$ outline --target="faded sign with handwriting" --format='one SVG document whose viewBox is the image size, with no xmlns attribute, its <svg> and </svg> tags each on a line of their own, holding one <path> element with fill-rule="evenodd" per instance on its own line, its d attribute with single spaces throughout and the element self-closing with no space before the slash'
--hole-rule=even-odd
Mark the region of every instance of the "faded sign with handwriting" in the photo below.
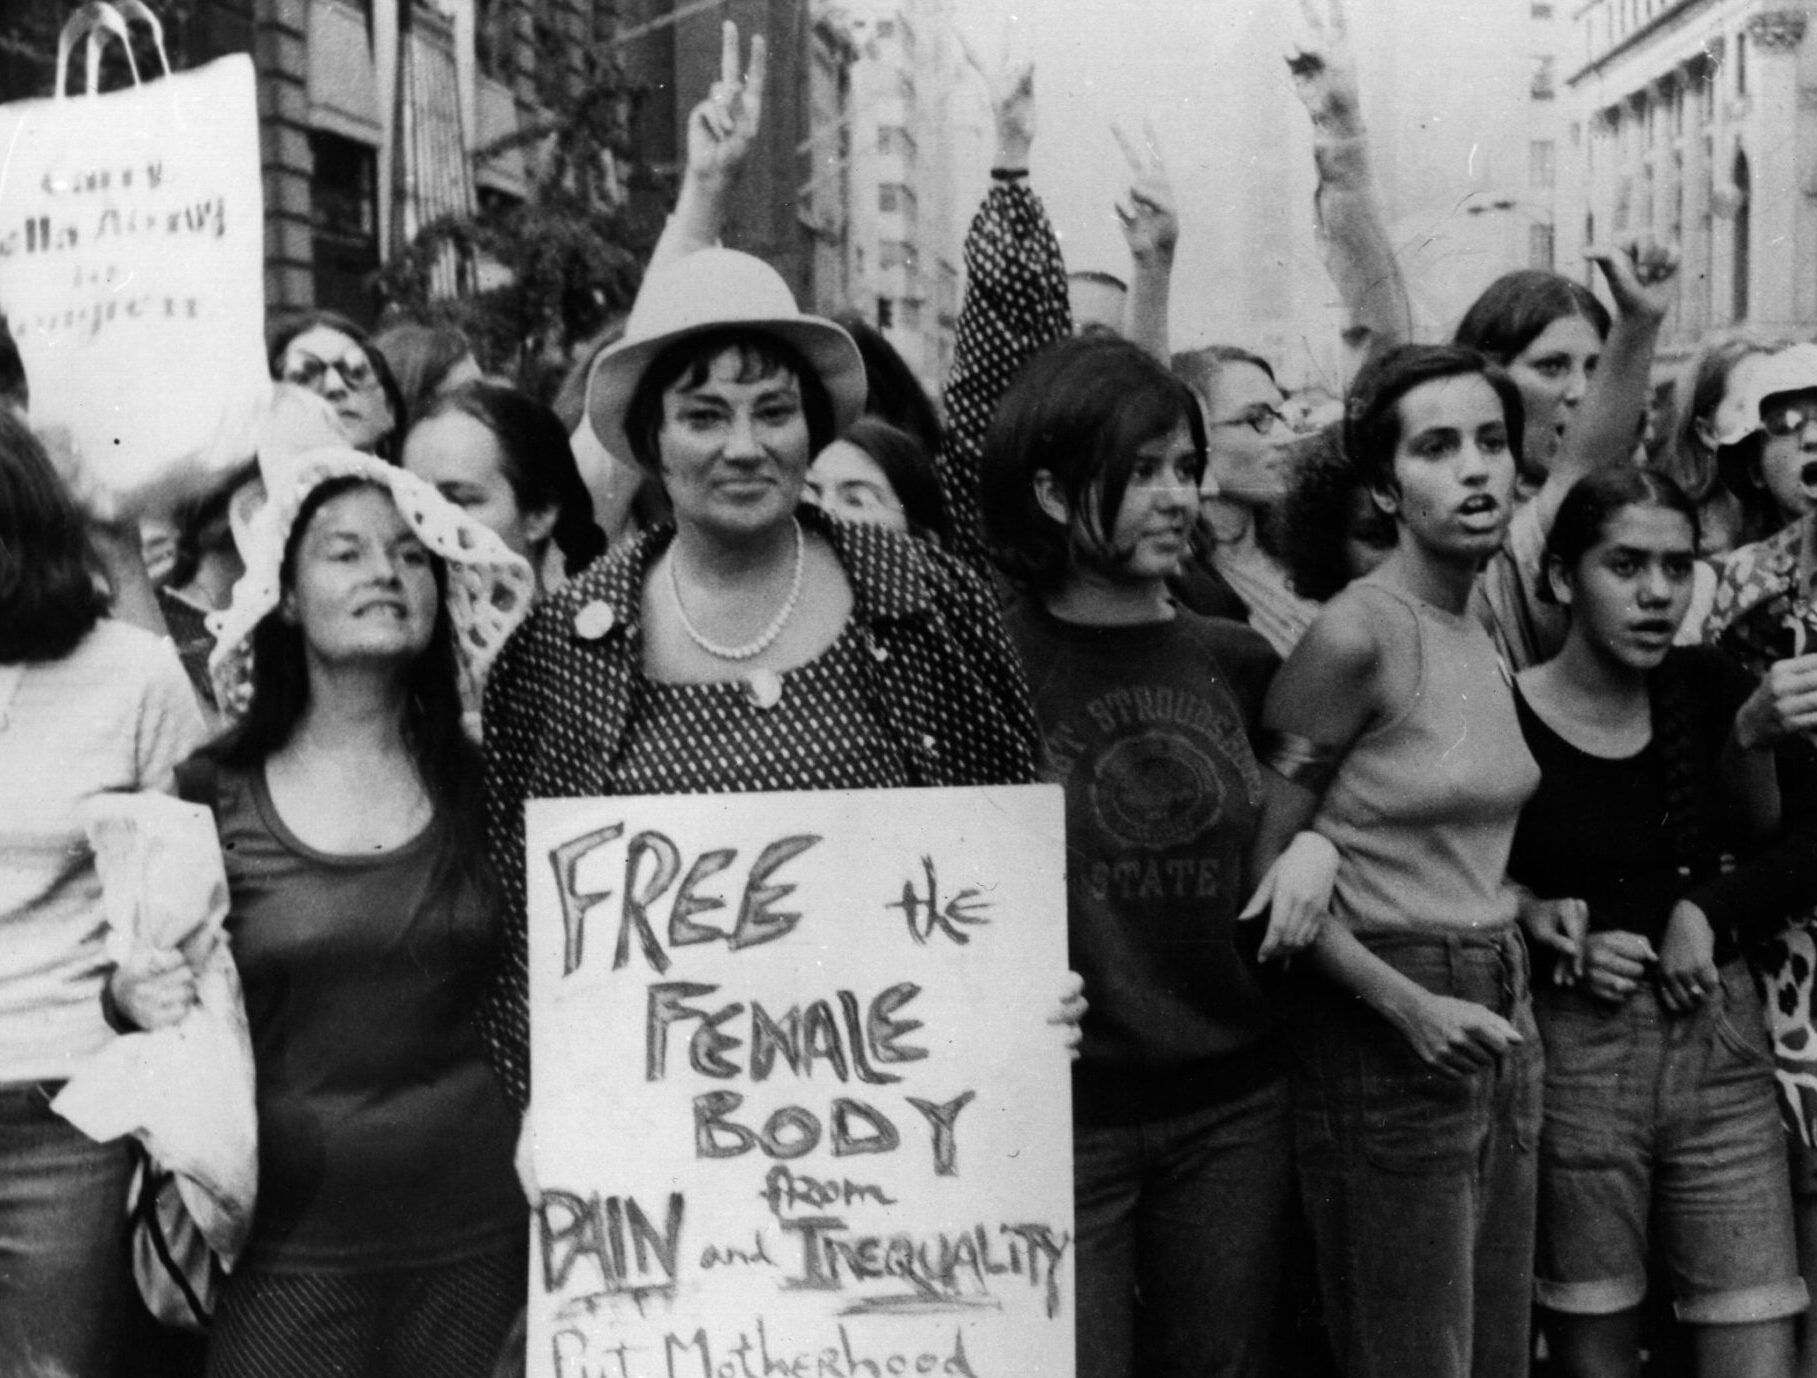
<svg viewBox="0 0 1817 1378">
<path fill-rule="evenodd" d="M 1074 1371 L 1069 1072 L 1060 1031 L 1046 1022 L 1058 1005 L 1066 968 L 1062 798 L 1057 786 L 532 801 L 527 830 L 536 1168 L 543 1198 L 533 1217 L 529 1373 L 546 1378 L 870 1378 L 915 1374 L 1065 1377 Z"/>
</svg>

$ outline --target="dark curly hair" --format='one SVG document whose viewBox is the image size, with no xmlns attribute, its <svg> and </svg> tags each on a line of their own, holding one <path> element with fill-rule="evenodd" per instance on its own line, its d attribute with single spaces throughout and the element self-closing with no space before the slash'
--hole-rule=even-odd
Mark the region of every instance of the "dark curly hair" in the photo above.
<svg viewBox="0 0 1817 1378">
<path fill-rule="evenodd" d="M 1393 459 L 1401 438 L 1400 400 L 1416 388 L 1430 382 L 1471 375 L 1482 376 L 1494 389 L 1502 403 L 1511 452 L 1518 456 L 1522 451 L 1524 410 L 1519 389 L 1507 375 L 1479 351 L 1454 345 L 1402 345 L 1374 357 L 1360 370 L 1347 393 L 1342 446 L 1367 484 L 1384 491 L 1393 485 Z"/>
<path fill-rule="evenodd" d="M 1347 541 L 1356 538 L 1378 548 L 1392 549 L 1398 537 L 1394 520 L 1367 499 L 1369 487 L 1364 475 L 1343 449 L 1341 423 L 1332 423 L 1297 439 L 1291 446 L 1292 466 L 1289 486 L 1274 526 L 1277 557 L 1285 567 L 1291 587 L 1300 597 L 1316 602 L 1326 602 L 1358 576 L 1347 559 Z M 1368 516 L 1359 524 L 1358 496 L 1363 495 Z"/>
</svg>

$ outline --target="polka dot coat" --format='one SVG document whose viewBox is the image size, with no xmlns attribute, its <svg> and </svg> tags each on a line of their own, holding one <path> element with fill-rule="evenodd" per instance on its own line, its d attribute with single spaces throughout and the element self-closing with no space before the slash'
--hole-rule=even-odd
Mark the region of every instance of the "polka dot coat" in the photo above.
<svg viewBox="0 0 1817 1378">
<path fill-rule="evenodd" d="M 604 796 L 627 791 L 615 776 L 642 686 L 641 592 L 649 571 L 673 535 L 666 527 L 647 533 L 594 566 L 541 606 L 507 647 L 492 672 L 485 703 L 485 818 L 488 848 L 505 896 L 507 938 L 499 982 L 482 1006 L 481 1027 L 503 1081 L 519 1104 L 528 1103 L 528 986 L 523 805 L 532 798 Z M 881 727 L 895 761 L 891 774 L 919 787 L 1028 782 L 1036 777 L 1039 735 L 1022 669 L 1005 635 L 993 595 L 961 562 L 923 543 L 882 530 L 845 524 L 803 507 L 800 520 L 829 540 L 855 592 L 851 627 L 859 653 L 843 657 L 869 720 Z M 743 770 L 729 773 L 723 789 L 750 788 Z M 756 773 L 765 784 L 789 783 L 764 770 Z M 672 727 L 664 740 L 682 745 Z"/>
</svg>

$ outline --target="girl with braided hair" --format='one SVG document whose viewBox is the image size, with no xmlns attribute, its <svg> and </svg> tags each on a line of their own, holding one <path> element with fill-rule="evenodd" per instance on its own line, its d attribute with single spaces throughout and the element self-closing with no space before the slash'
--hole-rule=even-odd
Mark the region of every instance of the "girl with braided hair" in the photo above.
<svg viewBox="0 0 1817 1378">
<path fill-rule="evenodd" d="M 1779 869 L 1770 846 L 1782 809 L 1772 744 L 1782 733 L 1782 705 L 1739 666 L 1709 649 L 1672 647 L 1690 601 L 1698 532 L 1698 506 L 1667 476 L 1620 467 L 1584 477 L 1565 495 L 1547 541 L 1544 594 L 1569 614 L 1569 632 L 1558 656 L 1517 676 L 1515 709 L 1542 777 L 1517 826 L 1508 874 L 1525 889 L 1521 919 L 1552 970 L 1536 982 L 1536 1014 L 1546 1053 L 1535 1289 L 1556 1360 L 1566 1375 L 1633 1373 L 1639 1362 L 1650 1244 L 1657 1237 L 1700 1375 L 1786 1374 L 1792 1362 L 1795 1316 L 1808 1305 L 1795 1251 L 1786 1160 L 1778 1128 L 1772 1058 L 1760 1001 L 1741 954 L 1752 929 L 1776 927 L 1784 915 L 1766 896 Z"/>
</svg>

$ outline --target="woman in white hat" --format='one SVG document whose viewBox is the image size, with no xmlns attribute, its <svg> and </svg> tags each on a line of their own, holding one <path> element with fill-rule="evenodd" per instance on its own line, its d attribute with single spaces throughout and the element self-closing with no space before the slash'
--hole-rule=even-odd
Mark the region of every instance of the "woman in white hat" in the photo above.
<svg viewBox="0 0 1817 1378">
<path fill-rule="evenodd" d="M 478 842 L 481 760 L 463 729 L 463 695 L 531 604 L 531 571 L 502 541 L 410 474 L 365 454 L 339 448 L 304 452 L 284 477 L 265 474 L 271 496 L 246 527 L 246 574 L 236 586 L 211 661 L 222 703 L 239 716 L 228 733 L 177 770 L 181 794 L 212 807 L 225 852 L 234 954 L 244 988 L 257 1077 L 259 1196 L 248 1241 L 213 1317 L 208 1364 L 210 1378 L 385 1372 L 449 1374 L 486 1372 L 523 1299 L 526 1208 L 511 1165 L 517 1118 L 486 1062 L 472 1014 L 497 957 L 499 906 Z M 176 1022 L 188 1004 L 176 955 L 150 952 L 117 968 L 110 988 L 122 1016 L 143 1028 Z"/>
<path fill-rule="evenodd" d="M 1008 783 L 1033 780 L 1039 738 L 1023 677 L 988 587 L 951 557 L 896 533 L 832 520 L 803 499 L 810 460 L 861 413 L 866 379 L 855 343 L 836 324 L 800 313 L 781 277 L 758 258 L 706 247 L 650 271 L 621 341 L 599 355 L 588 387 L 592 429 L 613 453 L 628 456 L 664 486 L 674 525 L 643 532 L 540 606 L 500 660 L 486 700 L 488 833 L 515 931 L 496 1035 L 522 1095 L 527 994 L 523 939 L 523 809 L 527 798 Z M 694 113 L 690 160 L 749 126 L 736 99 L 729 114 L 714 99 Z"/>
</svg>

